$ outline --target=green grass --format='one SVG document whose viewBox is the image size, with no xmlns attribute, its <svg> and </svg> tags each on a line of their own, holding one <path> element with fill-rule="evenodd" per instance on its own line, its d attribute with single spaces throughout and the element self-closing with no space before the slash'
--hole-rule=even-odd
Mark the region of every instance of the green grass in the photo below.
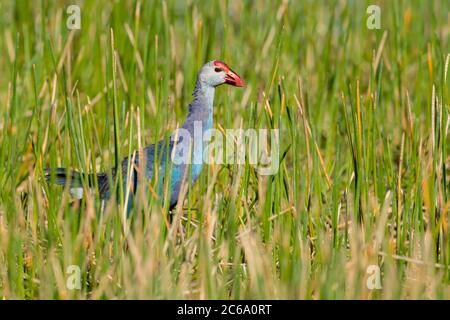
<svg viewBox="0 0 450 320">
<path fill-rule="evenodd" d="M 0 298 L 36 299 L 199 298 L 239 299 L 244 298 L 346 299 L 450 298 L 449 179 L 449 79 L 446 63 L 450 49 L 449 1 L 375 1 L 381 8 L 381 30 L 369 30 L 366 25 L 368 1 L 69 1 L 0 1 L 0 204 Z M 179 206 L 172 221 L 168 216 L 168 205 L 152 192 L 158 178 L 147 188 L 140 189 L 131 219 L 123 219 L 127 191 L 122 189 L 119 203 L 110 202 L 102 212 L 97 192 L 73 207 L 68 190 L 43 181 L 43 168 L 62 166 L 90 172 L 108 171 L 124 156 L 167 135 L 184 120 L 199 67 L 212 58 L 225 60 L 248 84 L 243 90 L 225 86 L 218 88 L 215 102 L 214 127 L 232 128 L 278 128 L 280 132 L 280 170 L 273 176 L 260 176 L 251 165 L 207 165 L 196 185 L 188 189 L 183 206 Z M 79 2 L 81 9 L 81 30 L 69 31 L 66 26 L 66 6 Z M 369 265 L 380 266 L 382 289 L 370 290 L 366 285 Z M 81 290 L 71 290 L 66 287 L 69 265 L 81 267 Z"/>
</svg>

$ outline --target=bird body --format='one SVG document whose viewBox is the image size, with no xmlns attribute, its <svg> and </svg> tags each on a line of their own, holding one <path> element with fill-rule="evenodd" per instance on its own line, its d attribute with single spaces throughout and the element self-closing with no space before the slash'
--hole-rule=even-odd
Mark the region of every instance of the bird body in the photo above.
<svg viewBox="0 0 450 320">
<path fill-rule="evenodd" d="M 207 63 L 202 67 L 197 77 L 196 85 L 193 94 L 193 99 L 189 106 L 189 113 L 183 126 L 172 134 L 169 141 L 162 140 L 143 149 L 143 154 L 135 153 L 133 157 L 123 159 L 121 166 L 124 192 L 128 190 L 134 193 L 142 175 L 147 181 L 151 181 L 155 173 L 155 165 L 158 165 L 158 180 L 157 193 L 162 196 L 166 172 L 170 174 L 170 204 L 171 209 L 177 204 L 182 184 L 187 182 L 189 175 L 192 185 L 196 182 L 203 168 L 203 138 L 206 132 L 212 128 L 213 122 L 213 107 L 215 88 L 224 83 L 239 87 L 243 87 L 243 80 L 223 62 L 215 60 Z M 111 198 L 110 183 L 107 173 L 100 173 L 95 176 L 91 174 L 86 174 L 75 171 L 70 171 L 63 168 L 46 170 L 46 178 L 51 181 L 53 175 L 55 184 L 64 185 L 69 184 L 73 194 L 82 195 L 79 191 L 83 177 L 87 178 L 89 185 L 94 186 L 94 179 L 96 179 L 101 200 L 105 200 Z M 138 162 L 144 160 L 144 174 L 138 174 L 141 167 Z M 133 205 L 132 197 L 128 199 L 128 213 Z M 111 175 L 112 181 L 115 181 L 117 169 L 113 169 Z M 167 164 L 171 168 L 166 168 Z"/>
</svg>

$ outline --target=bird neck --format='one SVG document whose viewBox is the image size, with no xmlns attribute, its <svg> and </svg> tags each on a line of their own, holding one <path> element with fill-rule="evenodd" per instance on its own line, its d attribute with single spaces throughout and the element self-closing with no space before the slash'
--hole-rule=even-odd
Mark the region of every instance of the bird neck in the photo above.
<svg viewBox="0 0 450 320">
<path fill-rule="evenodd" d="M 202 102 L 204 107 L 207 107 L 212 109 L 215 91 L 215 87 L 208 84 L 199 79 L 197 79 L 195 88 L 193 94 L 193 102 L 197 101 Z"/>
</svg>

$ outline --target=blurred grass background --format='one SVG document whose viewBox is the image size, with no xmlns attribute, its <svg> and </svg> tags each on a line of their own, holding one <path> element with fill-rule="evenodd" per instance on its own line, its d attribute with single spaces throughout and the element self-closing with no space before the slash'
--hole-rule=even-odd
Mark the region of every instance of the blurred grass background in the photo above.
<svg viewBox="0 0 450 320">
<path fill-rule="evenodd" d="M 449 184 L 449 148 L 447 144 L 449 120 L 449 89 L 447 72 L 450 49 L 450 3 L 446 1 L 18 1 L 1 0 L 0 5 L 0 265 L 0 298 L 30 299 L 202 298 L 237 299 L 242 298 L 347 299 L 450 298 L 450 245 L 448 232 Z M 171 223 L 166 205 L 150 192 L 141 195 L 130 220 L 125 220 L 117 205 L 111 203 L 101 210 L 97 193 L 85 198 L 79 209 L 71 205 L 70 192 L 43 182 L 44 167 L 69 167 L 83 171 L 108 171 L 115 165 L 114 125 L 118 130 L 121 156 L 162 138 L 184 121 L 199 66 L 211 59 L 223 59 L 247 82 L 243 91 L 228 87 L 217 88 L 213 126 L 227 128 L 276 128 L 280 130 L 280 170 L 273 176 L 260 176 L 251 165 L 208 165 Z M 81 11 L 81 30 L 69 30 L 66 25 L 68 5 L 79 4 Z M 381 7 L 381 29 L 367 29 L 367 7 L 373 3 Z M 71 264 L 81 267 L 81 289 L 72 290 L 66 285 Z M 368 289 L 372 264 L 381 269 L 381 289 Z"/>
</svg>

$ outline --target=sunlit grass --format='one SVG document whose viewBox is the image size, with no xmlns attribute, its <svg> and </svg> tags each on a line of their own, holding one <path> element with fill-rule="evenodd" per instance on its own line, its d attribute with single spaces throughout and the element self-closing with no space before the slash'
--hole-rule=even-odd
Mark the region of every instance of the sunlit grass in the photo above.
<svg viewBox="0 0 450 320">
<path fill-rule="evenodd" d="M 448 232 L 449 186 L 449 148 L 447 144 L 449 121 L 449 59 L 450 7 L 447 1 L 376 1 L 381 9 L 381 30 L 368 30 L 366 8 L 372 1 L 80 1 L 82 29 L 70 31 L 66 26 L 66 8 L 75 1 L 0 1 L 0 291 L 0 298 L 54 299 L 183 298 L 219 299 L 260 298 L 331 299 L 450 298 L 450 245 Z M 280 169 L 274 176 L 261 176 L 250 164 L 207 165 L 196 185 L 186 191 L 185 202 L 169 215 L 168 204 L 155 193 L 158 177 L 146 188 L 139 188 L 130 219 L 125 219 L 126 191 L 102 208 L 96 191 L 74 206 L 68 190 L 43 181 L 45 167 L 68 167 L 86 172 L 108 172 L 123 156 L 166 137 L 184 121 L 199 66 L 211 59 L 225 60 L 248 84 L 243 90 L 224 86 L 217 89 L 213 122 L 216 128 L 280 129 Z M 71 290 L 66 286 L 70 265 L 81 267 L 81 290 Z M 368 266 L 380 266 L 382 289 L 367 288 Z"/>
</svg>

